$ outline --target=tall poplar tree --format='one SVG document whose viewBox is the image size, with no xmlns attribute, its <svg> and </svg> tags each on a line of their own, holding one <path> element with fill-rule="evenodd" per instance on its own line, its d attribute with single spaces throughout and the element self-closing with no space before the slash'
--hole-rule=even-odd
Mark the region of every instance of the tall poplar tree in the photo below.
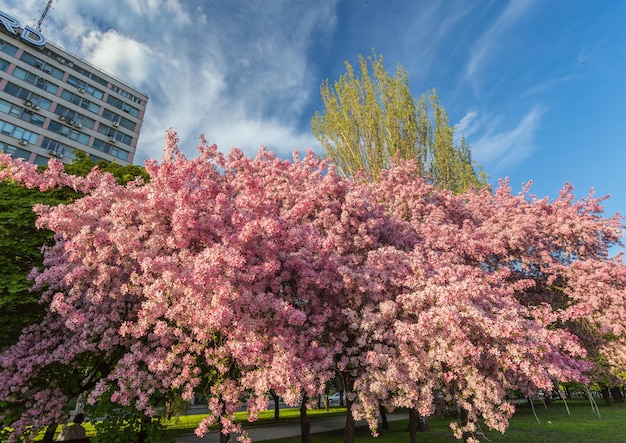
<svg viewBox="0 0 626 443">
<path fill-rule="evenodd" d="M 459 143 L 454 143 L 454 127 L 449 124 L 448 117 L 434 90 L 416 100 L 410 93 L 407 72 L 398 64 L 394 78 L 385 70 L 382 57 L 375 54 L 366 58 L 359 55 L 360 76 L 356 75 L 352 66 L 346 61 L 347 72 L 331 86 L 327 79 L 321 86 L 321 95 L 325 108 L 322 113 L 316 112 L 312 120 L 312 132 L 344 176 L 353 176 L 362 171 L 368 180 L 375 181 L 380 171 L 389 167 L 392 159 L 397 156 L 403 159 L 416 158 L 419 162 L 423 175 L 430 178 L 437 187 L 451 190 L 457 193 L 473 188 L 482 188 L 487 184 L 486 177 L 481 167 L 472 160 L 470 148 L 462 137 Z"/>
</svg>

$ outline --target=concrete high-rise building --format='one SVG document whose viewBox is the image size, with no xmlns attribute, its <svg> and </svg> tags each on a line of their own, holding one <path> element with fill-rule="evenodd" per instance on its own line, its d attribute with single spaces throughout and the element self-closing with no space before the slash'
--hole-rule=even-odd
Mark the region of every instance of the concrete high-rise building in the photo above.
<svg viewBox="0 0 626 443">
<path fill-rule="evenodd" d="M 66 163 L 72 162 L 76 150 L 83 150 L 95 161 L 102 159 L 124 165 L 132 163 L 134 157 L 148 99 L 147 95 L 47 41 L 39 31 L 28 26 L 23 26 L 14 18 L 0 11 L 0 151 L 45 166 L 49 158 L 57 158 Z"/>
</svg>

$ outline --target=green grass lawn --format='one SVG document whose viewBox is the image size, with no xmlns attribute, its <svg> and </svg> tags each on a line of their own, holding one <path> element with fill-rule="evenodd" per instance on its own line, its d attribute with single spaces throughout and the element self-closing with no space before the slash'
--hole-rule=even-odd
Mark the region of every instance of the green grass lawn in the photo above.
<svg viewBox="0 0 626 443">
<path fill-rule="evenodd" d="M 244 426 L 257 426 L 261 425 L 282 423 L 299 422 L 300 416 L 300 412 L 298 408 L 281 408 L 280 413 L 280 420 L 276 421 L 274 418 L 274 411 L 270 410 L 262 411 L 259 415 L 259 419 L 252 423 L 247 423 L 247 412 L 237 412 L 236 417 L 237 421 L 244 423 Z M 193 432 L 206 414 L 190 414 L 176 417 L 164 424 L 169 433 L 174 436 Z M 346 415 L 346 407 L 333 407 L 328 411 L 321 409 L 317 409 L 306 411 L 309 418 L 314 419 L 327 418 Z M 87 436 L 92 437 L 96 434 L 93 424 L 86 421 L 83 425 L 85 428 Z M 43 439 L 44 432 L 40 432 L 34 441 Z M 60 425 L 57 430 L 57 436 L 61 429 Z M 211 429 L 217 429 L 215 426 Z"/>
<path fill-rule="evenodd" d="M 535 409 L 541 423 L 538 423 L 529 405 L 520 406 L 510 423 L 509 428 L 505 434 L 485 429 L 485 436 L 478 439 L 485 442 L 532 443 L 626 443 L 626 404 L 619 404 L 608 407 L 600 405 L 601 419 L 594 413 L 586 400 L 570 400 L 568 403 L 571 413 L 569 417 L 562 401 L 555 402 L 546 410 L 543 405 L 535 405 Z M 359 429 L 355 442 L 388 443 L 409 442 L 409 436 L 406 431 L 408 420 L 390 422 L 390 430 L 381 430 L 378 438 L 372 437 L 367 429 Z M 449 419 L 432 417 L 429 421 L 430 431 L 418 434 L 418 442 L 423 443 L 446 443 L 457 442 L 449 428 Z M 342 431 L 314 435 L 312 440 L 328 443 L 342 443 L 343 439 Z M 300 443 L 300 437 L 271 440 L 274 443 Z"/>
<path fill-rule="evenodd" d="M 505 434 L 483 428 L 485 435 L 479 439 L 486 442 L 529 443 L 626 443 L 626 403 L 609 406 L 599 404 L 601 420 L 592 410 L 587 400 L 578 399 L 568 401 L 570 417 L 562 401 L 556 401 L 546 410 L 542 404 L 535 404 L 535 409 L 541 423 L 538 423 L 529 405 L 518 406 L 516 414 L 511 420 L 509 428 Z M 373 438 L 365 427 L 357 430 L 356 442 L 389 443 L 408 442 L 407 419 L 390 423 L 390 430 L 381 430 L 378 438 Z M 449 427 L 450 418 L 433 417 L 429 419 L 430 431 L 418 434 L 418 442 L 423 443 L 447 443 L 456 442 Z M 173 436 L 192 432 L 205 415 L 196 414 L 178 417 L 167 423 L 167 428 Z M 308 410 L 308 415 L 311 420 L 345 415 L 347 409 L 338 407 L 328 410 Z M 313 434 L 313 442 L 343 443 L 343 431 L 335 431 L 322 434 Z M 280 409 L 281 423 L 299 422 L 299 409 Z M 268 410 L 261 414 L 258 421 L 244 426 L 252 426 L 275 423 L 273 411 Z M 274 443 L 300 443 L 300 437 L 271 440 Z M 245 422 L 248 414 L 244 412 L 236 414 L 239 421 Z M 86 423 L 88 435 L 93 435 L 93 427 Z"/>
<path fill-rule="evenodd" d="M 270 410 L 262 411 L 259 415 L 259 419 L 252 423 L 247 423 L 247 412 L 236 412 L 237 421 L 244 423 L 244 426 L 255 426 L 280 423 L 299 422 L 300 416 L 300 412 L 298 408 L 281 408 L 280 413 L 280 421 L 274 420 L 274 411 Z M 166 426 L 168 430 L 176 431 L 180 431 L 184 433 L 192 433 L 199 423 L 206 415 L 195 415 L 186 415 L 177 417 L 168 422 Z M 323 409 L 316 409 L 307 411 L 307 416 L 311 419 L 329 418 L 339 416 L 345 416 L 346 412 L 346 407 L 334 407 L 327 411 Z"/>
</svg>

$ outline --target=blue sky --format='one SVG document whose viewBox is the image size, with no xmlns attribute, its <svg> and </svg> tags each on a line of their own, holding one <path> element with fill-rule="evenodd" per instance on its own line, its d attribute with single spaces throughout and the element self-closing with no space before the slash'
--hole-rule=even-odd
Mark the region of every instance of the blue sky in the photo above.
<svg viewBox="0 0 626 443">
<path fill-rule="evenodd" d="M 359 54 L 368 55 L 373 47 L 384 59 L 388 71 L 393 72 L 398 62 L 409 72 L 411 91 L 416 98 L 434 87 L 458 134 L 465 134 L 475 157 L 494 181 L 508 176 L 515 190 L 532 178 L 534 194 L 555 196 L 564 183 L 570 181 L 581 198 L 594 186 L 598 195 L 612 194 L 606 206 L 607 213 L 626 212 L 626 25 L 626 2 L 619 0 L 498 0 L 491 1 L 389 0 L 228 0 L 55 0 L 41 32 L 50 40 L 148 93 L 150 97 L 136 161 L 161 157 L 163 132 L 172 126 L 182 138 L 181 147 L 192 157 L 200 132 L 224 151 L 236 146 L 253 156 L 262 144 L 286 156 L 295 148 L 321 150 L 310 132 L 310 118 L 321 106 L 319 87 L 324 78 L 335 82 L 345 71 L 344 60 L 356 66 Z M 12 0 L 2 2 L 1 9 L 25 23 L 35 24 L 46 2 L 42 0 Z"/>
</svg>

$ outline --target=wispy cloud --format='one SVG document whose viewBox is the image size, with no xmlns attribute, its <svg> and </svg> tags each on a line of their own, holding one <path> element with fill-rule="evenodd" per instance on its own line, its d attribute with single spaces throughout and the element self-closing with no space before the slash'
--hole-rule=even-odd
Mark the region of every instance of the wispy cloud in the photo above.
<svg viewBox="0 0 626 443">
<path fill-rule="evenodd" d="M 472 135 L 475 131 L 477 129 L 477 125 L 473 125 L 478 115 L 478 111 L 468 111 L 461 119 L 458 123 L 454 125 L 455 132 L 455 136 L 459 138 L 463 136 L 468 137 Z"/>
<path fill-rule="evenodd" d="M 519 122 L 514 128 L 500 132 L 494 127 L 489 128 L 477 138 L 470 139 L 473 155 L 477 161 L 485 166 L 495 174 L 507 168 L 523 162 L 537 147 L 535 140 L 536 133 L 540 125 L 540 119 L 544 112 L 542 106 L 534 106 Z M 478 127 L 472 130 L 477 131 Z"/>
<path fill-rule="evenodd" d="M 566 75 L 561 77 L 545 80 L 531 87 L 524 91 L 523 96 L 527 97 L 535 95 L 542 94 L 553 89 L 559 85 L 566 82 L 570 81 L 576 77 L 575 75 Z"/>
<path fill-rule="evenodd" d="M 465 72 L 464 76 L 465 80 L 472 80 L 480 70 L 497 52 L 498 47 L 504 35 L 516 21 L 523 17 L 530 8 L 538 0 L 512 0 L 496 20 L 478 39 L 470 51 L 469 59 L 465 67 Z"/>
</svg>

